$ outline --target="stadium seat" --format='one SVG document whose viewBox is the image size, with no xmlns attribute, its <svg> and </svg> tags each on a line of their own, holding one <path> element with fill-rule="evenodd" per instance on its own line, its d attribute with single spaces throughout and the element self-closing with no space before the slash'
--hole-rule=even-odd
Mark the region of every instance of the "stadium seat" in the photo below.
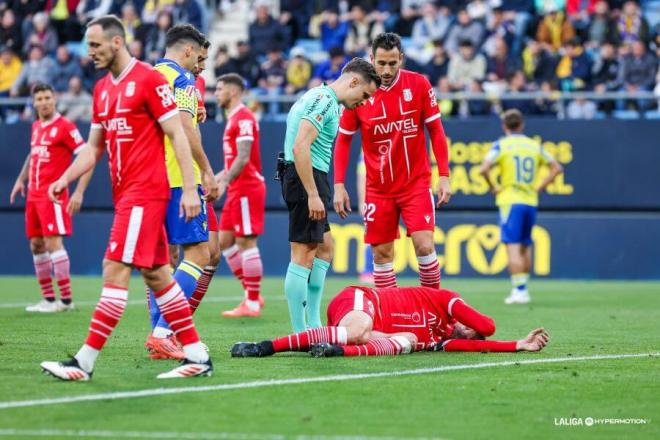
<svg viewBox="0 0 660 440">
<path fill-rule="evenodd" d="M 325 60 L 329 57 L 327 54 L 322 48 L 320 40 L 310 39 L 298 39 L 295 44 L 296 47 L 300 47 L 305 50 L 305 54 L 309 60 L 316 64 Z"/>
<path fill-rule="evenodd" d="M 626 120 L 630 120 L 639 119 L 640 117 L 640 113 L 634 110 L 615 110 L 612 114 L 614 118 Z"/>
<path fill-rule="evenodd" d="M 651 110 L 653 111 L 648 111 L 644 113 L 644 118 L 647 119 L 654 119 L 652 120 L 660 119 L 660 110 Z"/>
</svg>

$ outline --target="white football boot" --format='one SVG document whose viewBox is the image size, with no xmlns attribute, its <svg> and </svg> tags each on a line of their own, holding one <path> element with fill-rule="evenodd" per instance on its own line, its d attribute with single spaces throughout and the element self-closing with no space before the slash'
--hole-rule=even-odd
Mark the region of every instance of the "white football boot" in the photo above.
<svg viewBox="0 0 660 440">
<path fill-rule="evenodd" d="M 58 301 L 49 301 L 42 299 L 41 301 L 35 304 L 27 306 L 25 309 L 27 312 L 46 313 L 54 313 L 59 311 L 58 305 Z"/>
<path fill-rule="evenodd" d="M 504 302 L 508 305 L 513 304 L 527 304 L 531 302 L 531 298 L 527 290 L 522 291 L 514 288 Z"/>
</svg>

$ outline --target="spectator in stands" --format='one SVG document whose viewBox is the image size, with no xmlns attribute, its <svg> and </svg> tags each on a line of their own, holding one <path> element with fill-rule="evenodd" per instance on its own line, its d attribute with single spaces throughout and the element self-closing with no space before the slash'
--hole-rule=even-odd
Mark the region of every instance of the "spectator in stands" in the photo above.
<svg viewBox="0 0 660 440">
<path fill-rule="evenodd" d="M 601 48 L 599 56 L 596 60 L 593 69 L 593 76 L 594 92 L 601 93 L 612 92 L 617 90 L 621 87 L 618 82 L 620 65 L 619 61 L 616 55 L 616 51 L 613 45 L 609 43 L 604 43 Z M 598 109 L 606 113 L 611 113 L 614 108 L 614 100 L 601 100 L 598 104 Z"/>
<path fill-rule="evenodd" d="M 38 12 L 33 16 L 32 25 L 26 36 L 23 48 L 25 53 L 27 53 L 31 45 L 38 45 L 42 46 L 47 54 L 54 54 L 55 51 L 59 43 L 57 34 L 50 24 L 48 16 L 45 12 Z"/>
<path fill-rule="evenodd" d="M 595 10 L 588 28 L 588 45 L 591 47 L 597 47 L 605 43 L 614 43 L 617 39 L 617 29 L 615 20 L 612 19 L 609 14 L 609 7 L 607 2 L 603 0 L 596 2 Z"/>
<path fill-rule="evenodd" d="M 462 116 L 485 116 L 491 114 L 491 106 L 489 101 L 485 99 L 479 99 L 475 100 L 467 100 L 465 104 L 466 110 Z M 469 90 L 469 94 L 477 94 L 475 95 L 483 94 L 484 92 L 481 82 L 477 80 L 473 80 L 470 84 Z"/>
<path fill-rule="evenodd" d="M 564 12 L 559 11 L 555 6 L 548 6 L 546 12 L 538 26 L 536 36 L 536 40 L 540 42 L 546 50 L 554 52 L 558 51 L 561 46 L 576 37 L 574 26 L 566 18 Z"/>
<path fill-rule="evenodd" d="M 24 63 L 20 74 L 10 91 L 10 96 L 28 96 L 32 86 L 38 83 L 50 84 L 52 77 L 52 73 L 55 68 L 55 64 L 53 60 L 45 55 L 43 47 L 39 45 L 34 45 L 29 48 L 28 60 Z"/>
<path fill-rule="evenodd" d="M 415 22 L 421 15 L 422 6 L 430 1 L 428 0 L 401 0 L 401 11 L 400 16 L 395 25 L 395 32 L 404 37 L 411 36 L 412 30 Z"/>
<path fill-rule="evenodd" d="M 67 91 L 61 95 L 58 101 L 58 111 L 66 116 L 69 120 L 76 121 L 88 122 L 91 120 L 92 106 L 92 95 L 83 89 L 81 77 L 74 76 L 70 78 Z"/>
<path fill-rule="evenodd" d="M 560 89 L 564 91 L 582 90 L 588 88 L 590 85 L 593 62 L 585 51 L 578 38 L 576 38 L 563 45 L 563 54 L 556 68 L 556 74 Z"/>
<path fill-rule="evenodd" d="M 91 92 L 97 80 L 104 76 L 108 71 L 104 69 L 96 69 L 90 57 L 86 55 L 80 56 L 80 63 L 82 70 L 82 76 L 83 88 L 87 91 Z"/>
<path fill-rule="evenodd" d="M 220 45 L 217 50 L 214 62 L 214 76 L 217 78 L 225 74 L 231 73 L 235 72 L 235 68 L 228 53 L 228 49 L 226 45 Z"/>
<path fill-rule="evenodd" d="M 333 82 L 341 75 L 341 71 L 348 60 L 342 48 L 336 47 L 329 50 L 329 59 L 318 64 L 313 75 L 315 81 L 309 86 L 312 87 L 318 85 L 322 82 L 329 83 Z"/>
<path fill-rule="evenodd" d="M 422 49 L 430 45 L 433 41 L 442 40 L 446 37 L 452 22 L 448 7 L 442 7 L 439 11 L 431 1 L 422 6 L 422 14 L 414 23 L 412 31 L 412 40 L 417 49 Z"/>
<path fill-rule="evenodd" d="M 566 14 L 569 20 L 573 25 L 576 30 L 577 34 L 581 36 L 585 34 L 590 22 L 590 17 L 595 11 L 595 6 L 598 0 L 566 0 Z"/>
<path fill-rule="evenodd" d="M 566 114 L 567 119 L 592 119 L 595 117 L 597 110 L 596 104 L 592 101 L 588 100 L 584 98 L 579 98 L 570 102 L 567 107 Z"/>
<path fill-rule="evenodd" d="M 487 77 L 488 81 L 493 82 L 505 81 L 515 72 L 522 69 L 522 64 L 520 58 L 510 54 L 506 42 L 502 37 L 494 41 L 494 56 L 488 57 L 487 64 Z"/>
<path fill-rule="evenodd" d="M 239 41 L 237 44 L 237 50 L 238 54 L 235 58 L 231 58 L 232 67 L 236 73 L 240 74 L 248 83 L 248 87 L 251 88 L 256 86 L 260 75 L 260 67 L 256 60 L 256 58 L 251 49 L 250 45 L 245 41 Z"/>
<path fill-rule="evenodd" d="M 145 50 L 147 62 L 154 64 L 156 60 L 164 55 L 165 49 L 166 33 L 172 25 L 172 14 L 167 10 L 160 10 L 157 15 L 155 26 L 152 26 L 149 30 L 145 40 Z"/>
<path fill-rule="evenodd" d="M 623 91 L 629 92 L 648 91 L 653 90 L 658 63 L 653 53 L 648 52 L 645 44 L 641 41 L 632 42 L 631 53 L 622 57 L 619 73 L 619 81 Z M 641 110 L 646 110 L 649 103 L 644 100 L 637 100 L 637 107 Z M 617 107 L 624 108 L 628 104 L 624 102 L 620 102 Z"/>
<path fill-rule="evenodd" d="M 474 50 L 478 50 L 484 40 L 485 30 L 484 25 L 480 22 L 472 20 L 465 9 L 461 9 L 457 15 L 457 21 L 450 29 L 445 45 L 445 46 L 451 57 L 459 51 L 459 47 L 462 41 L 470 41 Z"/>
<path fill-rule="evenodd" d="M 515 26 L 514 39 L 511 45 L 511 52 L 515 54 L 520 54 L 524 48 L 524 41 L 526 36 L 527 36 L 529 24 L 532 19 L 534 11 L 534 6 L 532 2 L 528 0 L 502 0 L 501 7 L 508 14 L 512 14 Z"/>
<path fill-rule="evenodd" d="M 9 48 L 16 54 L 21 54 L 23 45 L 22 42 L 22 35 L 19 24 L 16 19 L 15 12 L 11 9 L 7 9 L 2 13 L 2 17 L 0 21 L 0 44 Z"/>
<path fill-rule="evenodd" d="M 530 40 L 522 54 L 523 70 L 528 81 L 532 81 L 537 84 L 553 81 L 555 78 L 556 67 L 558 60 L 550 51 L 549 45 L 544 45 L 534 40 Z"/>
<path fill-rule="evenodd" d="M 373 40 L 376 36 L 384 31 L 384 27 L 382 23 L 367 15 L 365 8 L 362 4 L 355 4 L 351 9 L 351 21 L 348 34 L 344 46 L 346 53 L 353 56 L 361 56 L 365 55 Z"/>
<path fill-rule="evenodd" d="M 486 61 L 483 55 L 475 53 L 475 49 L 471 40 L 464 40 L 460 43 L 459 54 L 451 57 L 448 68 L 448 77 L 451 87 L 455 90 L 464 90 L 470 85 L 473 80 L 483 80 L 486 73 Z"/>
<path fill-rule="evenodd" d="M 487 22 L 486 31 L 486 38 L 483 47 L 483 51 L 491 57 L 495 55 L 497 41 L 503 39 L 506 44 L 507 48 L 511 49 L 516 42 L 516 37 L 515 12 L 506 12 L 500 7 L 496 7 Z M 509 50 L 510 53 L 519 56 L 520 52 L 518 51 Z"/>
<path fill-rule="evenodd" d="M 197 29 L 201 31 L 205 29 L 202 9 L 196 0 L 176 0 L 172 12 L 174 23 L 190 23 Z"/>
<path fill-rule="evenodd" d="M 323 50 L 328 51 L 334 47 L 344 47 L 349 28 L 349 23 L 345 21 L 340 21 L 337 11 L 332 9 L 328 9 L 323 11 L 320 18 L 320 36 Z"/>
<path fill-rule="evenodd" d="M 258 82 L 260 87 L 263 89 L 281 91 L 285 85 L 286 79 L 286 75 L 287 63 L 283 56 L 282 51 L 278 45 L 273 45 L 268 51 L 267 59 L 260 65 L 261 74 Z"/>
<path fill-rule="evenodd" d="M 76 9 L 76 13 L 81 24 L 84 26 L 90 21 L 101 16 L 109 14 L 113 3 L 113 0 L 81 0 Z"/>
<path fill-rule="evenodd" d="M 431 60 L 426 65 L 424 71 L 429 78 L 430 84 L 437 84 L 440 78 L 446 76 L 448 72 L 449 60 L 442 41 L 436 39 L 433 43 L 434 47 L 433 56 Z"/>
<path fill-rule="evenodd" d="M 159 13 L 163 11 L 171 12 L 174 7 L 174 0 L 147 0 L 144 3 L 140 13 L 141 20 L 144 25 L 149 26 L 155 25 L 157 21 Z"/>
<path fill-rule="evenodd" d="M 559 93 L 555 90 L 553 88 L 550 82 L 546 81 L 546 82 L 541 83 L 539 91 L 547 95 L 547 96 L 535 99 L 534 102 L 534 113 L 541 116 L 553 116 L 557 114 L 559 101 L 558 99 Z"/>
<path fill-rule="evenodd" d="M 619 44 L 630 44 L 638 41 L 647 42 L 650 36 L 648 23 L 643 16 L 638 4 L 634 1 L 626 1 L 616 25 L 617 30 L 616 37 Z"/>
<path fill-rule="evenodd" d="M 275 44 L 281 48 L 288 47 L 289 43 L 286 36 L 286 32 L 279 22 L 272 17 L 269 4 L 262 2 L 256 7 L 256 16 L 255 20 L 249 27 L 249 41 L 254 55 L 258 57 L 266 54 L 270 48 Z"/>
<path fill-rule="evenodd" d="M 529 91 L 524 73 L 522 71 L 518 71 L 513 74 L 509 80 L 509 88 L 506 94 L 513 95 L 502 100 L 501 105 L 503 111 L 515 108 L 519 110 L 524 114 L 533 114 L 535 111 L 535 107 L 534 102 L 526 99 L 518 98 L 515 95 L 521 93 L 525 93 Z"/>
<path fill-rule="evenodd" d="M 305 56 L 305 50 L 300 47 L 293 47 L 290 52 L 290 58 L 286 72 L 286 80 L 287 84 L 285 88 L 285 93 L 289 95 L 294 95 L 301 91 L 306 90 L 312 75 L 312 66 L 310 61 Z"/>
<path fill-rule="evenodd" d="M 438 98 L 438 107 L 443 117 L 448 117 L 453 114 L 455 114 L 456 104 L 453 100 L 446 98 Z M 447 94 L 452 93 L 451 86 L 447 77 L 440 77 L 437 84 L 437 87 L 440 94 Z"/>
<path fill-rule="evenodd" d="M 131 56 L 141 61 L 145 60 L 144 46 L 141 40 L 135 38 L 128 46 L 128 50 Z"/>
<path fill-rule="evenodd" d="M 307 0 L 279 0 L 280 8 L 280 13 L 279 22 L 285 29 L 288 37 L 288 41 L 293 42 L 300 38 L 307 38 L 308 34 L 307 30 L 314 8 L 314 3 Z"/>
<path fill-rule="evenodd" d="M 466 10 L 468 14 L 472 20 L 479 21 L 485 24 L 488 18 L 492 12 L 492 7 L 490 3 L 484 0 L 471 0 L 466 6 Z"/>
<path fill-rule="evenodd" d="M 80 0 L 47 0 L 45 11 L 50 16 L 51 24 L 57 33 L 59 42 L 64 43 L 70 41 L 79 42 L 82 38 L 82 28 L 76 16 L 76 8 Z"/>
<path fill-rule="evenodd" d="M 144 40 L 146 28 L 142 26 L 139 16 L 133 3 L 128 2 L 123 5 L 121 9 L 121 21 L 124 27 L 126 35 L 126 43 L 130 45 L 135 40 Z"/>
<path fill-rule="evenodd" d="M 553 11 L 565 13 L 566 0 L 534 0 L 534 2 L 537 14 L 544 14 Z"/>
<path fill-rule="evenodd" d="M 20 59 L 13 51 L 10 46 L 0 46 L 0 97 L 8 97 L 10 93 L 11 88 L 19 76 L 22 69 L 22 63 Z"/>
<path fill-rule="evenodd" d="M 57 48 L 54 69 L 52 73 L 52 80 L 51 84 L 57 92 L 63 92 L 68 89 L 70 80 L 73 77 L 77 77 L 82 78 L 82 69 L 78 60 L 76 57 L 72 56 L 66 45 L 61 45 Z"/>
</svg>

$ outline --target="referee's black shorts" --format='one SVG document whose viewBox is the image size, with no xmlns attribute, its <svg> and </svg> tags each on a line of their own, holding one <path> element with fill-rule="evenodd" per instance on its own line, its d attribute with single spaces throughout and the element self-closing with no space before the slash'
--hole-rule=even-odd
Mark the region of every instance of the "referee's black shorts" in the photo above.
<svg viewBox="0 0 660 440">
<path fill-rule="evenodd" d="M 289 213 L 289 241 L 301 243 L 322 243 L 324 233 L 330 231 L 330 226 L 328 222 L 327 215 L 332 207 L 332 196 L 328 179 L 327 173 L 323 172 L 313 168 L 313 175 L 318 192 L 326 210 L 326 217 L 320 221 L 313 221 L 309 218 L 308 199 L 306 191 L 301 181 L 293 164 L 287 164 L 281 181 L 283 198 L 286 203 Z"/>
</svg>

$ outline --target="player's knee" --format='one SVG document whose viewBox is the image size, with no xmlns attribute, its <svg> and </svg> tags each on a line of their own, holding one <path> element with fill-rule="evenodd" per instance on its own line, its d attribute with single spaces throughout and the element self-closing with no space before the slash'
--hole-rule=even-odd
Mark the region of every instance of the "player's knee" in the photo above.
<svg viewBox="0 0 660 440">
<path fill-rule="evenodd" d="M 393 261 L 394 253 L 393 246 L 375 245 L 377 246 L 372 246 L 373 257 L 376 264 L 381 264 L 388 263 Z"/>
<path fill-rule="evenodd" d="M 435 253 L 435 248 L 433 242 L 421 242 L 423 243 L 419 243 L 415 244 L 415 252 L 418 257 L 426 256 L 431 255 L 434 251 Z"/>
<path fill-rule="evenodd" d="M 46 252 L 46 247 L 44 242 L 42 238 L 38 238 L 30 240 L 30 247 L 32 254 L 42 254 Z"/>
</svg>

